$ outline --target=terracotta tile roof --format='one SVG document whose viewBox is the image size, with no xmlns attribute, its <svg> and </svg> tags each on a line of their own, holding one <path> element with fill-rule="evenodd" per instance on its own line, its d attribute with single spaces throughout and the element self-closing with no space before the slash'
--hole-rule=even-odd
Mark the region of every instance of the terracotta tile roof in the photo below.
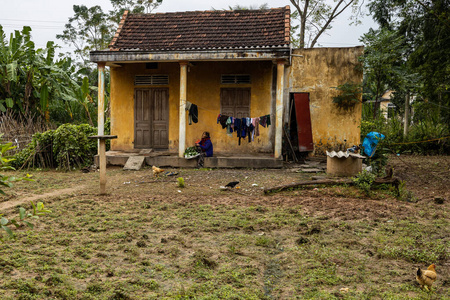
<svg viewBox="0 0 450 300">
<path fill-rule="evenodd" d="M 213 11 L 200 11 L 150 14 L 131 14 L 125 12 L 116 34 L 109 46 L 111 51 L 126 50 L 143 50 L 147 51 L 158 50 L 216 49 L 229 48 L 272 47 L 288 46 L 290 42 L 290 8 L 287 6 L 282 8 L 276 8 L 265 10 Z"/>
</svg>

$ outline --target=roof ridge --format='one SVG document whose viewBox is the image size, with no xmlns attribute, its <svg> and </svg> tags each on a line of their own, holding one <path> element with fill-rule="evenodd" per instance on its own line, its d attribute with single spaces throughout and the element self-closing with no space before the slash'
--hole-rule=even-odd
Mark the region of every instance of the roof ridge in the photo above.
<svg viewBox="0 0 450 300">
<path fill-rule="evenodd" d="M 160 15 L 167 14 L 196 13 L 213 13 L 234 12 L 252 12 L 259 11 L 280 10 L 286 10 L 290 11 L 290 7 L 291 6 L 287 5 L 283 7 L 270 8 L 264 9 L 251 9 L 230 10 L 202 10 L 184 11 L 166 12 L 146 13 L 131 13 L 128 15 Z"/>
</svg>

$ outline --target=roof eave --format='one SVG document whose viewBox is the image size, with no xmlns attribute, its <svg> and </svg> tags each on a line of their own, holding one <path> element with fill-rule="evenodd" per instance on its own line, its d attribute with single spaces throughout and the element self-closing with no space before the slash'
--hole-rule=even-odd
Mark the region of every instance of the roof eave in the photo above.
<svg viewBox="0 0 450 300">
<path fill-rule="evenodd" d="M 285 59 L 289 59 L 290 51 L 290 46 L 281 46 L 277 47 L 266 48 L 232 49 L 213 49 L 177 50 L 143 51 L 142 50 L 114 51 L 107 50 L 101 51 L 90 51 L 90 60 L 93 62 L 129 63 L 134 62 L 146 62 L 153 61 L 162 62 L 185 61 L 217 61 L 221 60 L 236 61 L 253 61 L 264 60 Z"/>
</svg>

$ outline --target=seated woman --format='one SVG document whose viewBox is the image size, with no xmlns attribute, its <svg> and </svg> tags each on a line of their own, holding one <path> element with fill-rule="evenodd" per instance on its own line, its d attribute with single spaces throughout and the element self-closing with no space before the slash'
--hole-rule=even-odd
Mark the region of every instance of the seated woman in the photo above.
<svg viewBox="0 0 450 300">
<path fill-rule="evenodd" d="M 213 155 L 213 146 L 211 141 L 209 132 L 205 132 L 202 134 L 202 138 L 200 142 L 196 143 L 196 145 L 199 149 L 201 154 L 198 158 L 198 162 L 197 166 L 199 167 L 203 167 L 204 161 L 204 157 L 212 157 Z"/>
</svg>

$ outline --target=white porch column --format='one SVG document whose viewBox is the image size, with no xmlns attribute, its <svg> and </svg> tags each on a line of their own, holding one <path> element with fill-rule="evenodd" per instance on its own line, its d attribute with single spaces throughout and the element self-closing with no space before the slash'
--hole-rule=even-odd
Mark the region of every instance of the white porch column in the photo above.
<svg viewBox="0 0 450 300">
<path fill-rule="evenodd" d="M 186 113 L 185 106 L 186 108 L 187 88 L 187 68 L 188 62 L 182 61 L 180 64 L 180 94 L 179 117 L 179 157 L 184 157 L 184 153 L 186 146 Z"/>
<path fill-rule="evenodd" d="M 276 101 L 275 132 L 274 159 L 280 159 L 282 154 L 282 144 L 283 108 L 284 107 L 283 102 L 284 80 L 284 64 L 285 64 L 284 60 L 277 60 L 277 73 L 276 96 Z"/>
<path fill-rule="evenodd" d="M 99 62 L 98 65 L 98 134 L 99 136 L 104 135 L 104 122 L 105 124 L 104 115 L 104 108 L 105 100 L 104 102 L 105 88 L 105 62 Z M 100 151 L 100 141 L 99 144 L 98 151 Z M 100 154 L 100 152 L 97 153 Z"/>
</svg>

